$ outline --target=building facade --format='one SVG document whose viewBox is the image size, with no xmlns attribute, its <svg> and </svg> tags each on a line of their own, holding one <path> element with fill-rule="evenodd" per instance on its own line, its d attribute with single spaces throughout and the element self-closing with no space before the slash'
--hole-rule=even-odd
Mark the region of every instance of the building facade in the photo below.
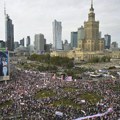
<svg viewBox="0 0 120 120">
<path fill-rule="evenodd" d="M 77 42 L 77 47 L 80 47 L 78 46 L 80 42 L 80 41 L 85 39 L 85 34 L 84 27 L 82 26 L 79 28 L 78 29 Z"/>
<path fill-rule="evenodd" d="M 105 36 L 104 34 L 105 44 L 105 49 L 110 49 L 111 43 L 111 35 L 106 34 Z"/>
<path fill-rule="evenodd" d="M 27 36 L 26 41 L 26 47 L 30 46 L 30 40 L 31 42 L 30 37 L 31 36 Z"/>
<path fill-rule="evenodd" d="M 36 52 L 41 54 L 42 53 L 45 51 L 45 45 L 46 41 L 43 34 L 35 34 L 35 36 L 34 40 L 35 38 L 34 43 L 35 50 Z"/>
<path fill-rule="evenodd" d="M 8 14 L 5 14 L 5 36 L 6 46 L 9 51 L 13 51 L 14 49 L 14 26 L 11 19 L 10 18 Z"/>
<path fill-rule="evenodd" d="M 19 42 L 14 42 L 14 49 L 18 48 L 19 46 Z"/>
<path fill-rule="evenodd" d="M 64 51 L 68 51 L 72 50 L 71 44 L 69 43 L 68 42 L 66 39 L 63 45 L 63 49 Z"/>
<path fill-rule="evenodd" d="M 120 51 L 119 46 L 118 48 L 118 43 L 116 42 L 112 42 L 110 49 L 113 51 Z"/>
<path fill-rule="evenodd" d="M 24 45 L 25 41 L 24 38 L 20 40 L 20 45 L 24 46 L 25 44 Z"/>
<path fill-rule="evenodd" d="M 55 20 L 54 21 L 52 24 L 53 26 L 53 49 L 56 50 L 62 50 L 62 27 L 61 22 L 59 22 Z"/>
<path fill-rule="evenodd" d="M 76 32 L 71 32 L 71 47 L 73 48 L 77 48 L 77 39 L 78 33 Z"/>
</svg>

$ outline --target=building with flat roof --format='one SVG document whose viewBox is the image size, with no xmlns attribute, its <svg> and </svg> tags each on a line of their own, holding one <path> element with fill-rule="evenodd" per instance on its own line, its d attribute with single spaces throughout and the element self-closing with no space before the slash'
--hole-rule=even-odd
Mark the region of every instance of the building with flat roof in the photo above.
<svg viewBox="0 0 120 120">
<path fill-rule="evenodd" d="M 45 52 L 45 47 L 46 39 L 45 39 L 43 34 L 39 33 L 41 34 L 35 34 L 34 39 L 34 43 L 35 51 L 40 54 Z"/>
<path fill-rule="evenodd" d="M 53 49 L 56 50 L 62 50 L 62 27 L 61 22 L 59 22 L 55 20 L 54 21 L 52 24 L 53 26 Z"/>
</svg>

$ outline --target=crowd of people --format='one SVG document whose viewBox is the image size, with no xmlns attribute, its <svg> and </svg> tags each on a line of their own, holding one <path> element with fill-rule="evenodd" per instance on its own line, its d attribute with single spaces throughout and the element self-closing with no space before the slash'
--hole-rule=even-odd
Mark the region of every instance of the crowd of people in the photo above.
<svg viewBox="0 0 120 120">
<path fill-rule="evenodd" d="M 0 83 L 0 120 L 9 120 L 13 119 L 18 120 L 73 120 L 80 117 L 88 116 L 93 115 L 98 113 L 102 113 L 106 112 L 110 107 L 112 110 L 111 112 L 101 117 L 96 117 L 91 119 L 96 120 L 118 120 L 120 117 L 120 81 L 119 79 L 113 80 L 112 79 L 106 80 L 93 81 L 85 80 L 77 80 L 68 82 L 64 80 L 56 78 L 55 76 L 53 79 L 52 74 L 37 72 L 39 71 L 35 71 L 17 70 L 17 68 L 11 76 L 11 80 L 6 82 L 8 83 L 7 84 L 3 82 Z M 101 96 L 101 99 L 97 103 L 89 102 L 86 100 L 82 100 L 84 99 L 79 97 L 86 92 L 93 93 L 98 96 Z M 53 96 L 43 97 L 36 98 L 35 96 L 38 92 L 44 90 L 49 91 L 53 91 L 54 95 Z M 56 101 L 60 101 L 62 99 L 66 100 L 70 100 L 75 104 L 79 107 L 75 107 L 71 105 L 54 105 L 55 100 Z M 68 88 L 72 88 L 77 89 L 74 91 L 65 91 L 63 90 L 67 87 Z M 10 104 L 6 105 L 6 104 L 10 102 Z"/>
</svg>

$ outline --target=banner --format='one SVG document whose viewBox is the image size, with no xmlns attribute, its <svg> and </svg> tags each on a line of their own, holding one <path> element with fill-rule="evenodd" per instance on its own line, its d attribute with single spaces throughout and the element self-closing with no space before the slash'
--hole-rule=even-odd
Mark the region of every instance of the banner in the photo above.
<svg viewBox="0 0 120 120">
<path fill-rule="evenodd" d="M 57 111 L 56 110 L 55 115 L 62 116 L 63 116 L 63 113 L 59 111 Z"/>
<path fill-rule="evenodd" d="M 67 76 L 65 80 L 68 81 L 73 81 L 72 78 L 72 76 Z"/>
<path fill-rule="evenodd" d="M 9 80 L 9 54 L 7 50 L 2 50 L 4 49 L 0 50 L 0 81 L 5 80 Z"/>
<path fill-rule="evenodd" d="M 83 117 L 81 117 L 74 120 L 83 120 L 91 118 L 100 117 L 101 117 L 107 114 L 112 112 L 113 110 L 114 109 L 110 108 L 105 112 L 103 113 L 99 113 L 94 115 Z"/>
</svg>

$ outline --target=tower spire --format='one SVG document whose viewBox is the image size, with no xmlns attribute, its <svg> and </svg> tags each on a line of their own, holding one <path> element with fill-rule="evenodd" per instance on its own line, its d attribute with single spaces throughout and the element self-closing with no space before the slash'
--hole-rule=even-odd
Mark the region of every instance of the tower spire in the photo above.
<svg viewBox="0 0 120 120">
<path fill-rule="evenodd" d="M 91 6 L 90 11 L 94 11 L 93 4 L 93 0 L 91 0 Z"/>
<path fill-rule="evenodd" d="M 91 0 L 91 9 L 93 6 L 93 0 Z"/>
<path fill-rule="evenodd" d="M 6 17 L 6 4 L 4 0 L 4 14 Z"/>
</svg>

